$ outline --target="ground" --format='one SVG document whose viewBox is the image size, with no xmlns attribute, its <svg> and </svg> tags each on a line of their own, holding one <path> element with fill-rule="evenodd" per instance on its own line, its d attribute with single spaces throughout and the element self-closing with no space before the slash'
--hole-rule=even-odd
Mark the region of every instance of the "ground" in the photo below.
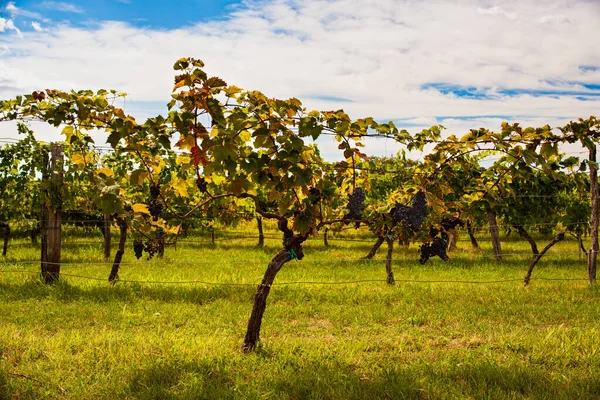
<svg viewBox="0 0 600 400">
<path fill-rule="evenodd" d="M 260 350 L 247 356 L 240 351 L 255 288 L 271 256 L 280 248 L 279 234 L 269 229 L 265 248 L 256 248 L 257 237 L 251 225 L 218 233 L 214 247 L 202 233 L 181 239 L 177 249 L 167 248 L 163 260 L 136 261 L 129 241 L 119 283 L 113 287 L 106 282 L 111 266 L 103 258 L 101 240 L 94 231 L 86 235 L 77 230 L 65 231 L 61 284 L 46 286 L 37 279 L 38 263 L 21 264 L 17 262 L 37 259 L 39 251 L 24 239 L 12 240 L 7 259 L 0 261 L 0 399 L 187 399 L 274 399 L 485 398 L 600 399 L 600 288 L 587 285 L 585 264 L 578 261 L 576 242 L 568 240 L 555 246 L 537 266 L 530 287 L 523 288 L 521 281 L 531 260 L 528 244 L 516 240 L 503 242 L 504 261 L 493 261 L 489 241 L 481 234 L 482 250 L 472 250 L 464 233 L 448 264 L 436 258 L 421 266 L 418 262 L 417 246 L 396 246 L 393 265 L 397 285 L 385 285 L 385 245 L 372 261 L 360 261 L 375 240 L 365 230 L 345 230 L 324 247 L 321 238 L 313 238 L 305 245 L 306 259 L 287 263 L 275 281 L 264 317 Z M 535 278 L 570 279 L 575 280 L 539 280 Z M 232 284 L 212 286 L 208 282 Z"/>
</svg>

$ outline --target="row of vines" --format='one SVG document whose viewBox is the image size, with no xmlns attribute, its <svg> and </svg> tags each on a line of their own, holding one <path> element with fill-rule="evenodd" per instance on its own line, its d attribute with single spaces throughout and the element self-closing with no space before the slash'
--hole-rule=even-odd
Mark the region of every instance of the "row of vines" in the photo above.
<svg viewBox="0 0 600 400">
<path fill-rule="evenodd" d="M 166 244 L 173 244 L 191 222 L 200 218 L 233 223 L 242 215 L 275 221 L 283 237 L 281 249 L 272 257 L 256 293 L 242 349 L 249 351 L 256 347 L 269 293 L 278 272 L 288 261 L 304 257 L 303 242 L 318 233 L 365 225 L 374 235 L 370 258 L 381 245 L 387 244 L 386 273 L 388 283 L 394 284 L 392 261 L 394 243 L 420 243 L 421 263 L 436 255 L 447 260 L 446 249 L 452 245 L 452 231 L 458 225 L 466 227 L 474 247 L 478 245 L 473 227 L 488 223 L 497 259 L 502 257 L 497 227 L 499 219 L 529 242 L 533 257 L 526 284 L 536 263 L 551 246 L 571 233 L 587 256 L 588 282 L 595 283 L 598 245 L 598 217 L 596 143 L 600 136 L 600 122 L 594 116 L 553 130 L 550 126 L 527 128 L 505 122 L 497 132 L 484 129 L 472 130 L 461 137 L 443 135 L 443 127 L 437 125 L 413 134 L 397 128 L 392 122 L 382 123 L 372 118 L 351 119 L 344 111 L 307 111 L 298 99 L 278 100 L 256 91 L 245 91 L 205 72 L 203 61 L 186 57 L 175 62 L 175 85 L 165 114 L 139 122 L 116 105 L 125 94 L 114 91 L 76 91 L 43 90 L 0 102 L 0 121 L 16 121 L 22 140 L 0 147 L 0 228 L 5 229 L 4 255 L 11 225 L 30 223 L 32 232 L 42 225 L 42 274 L 48 284 L 60 278 L 60 254 L 44 254 L 44 248 L 61 228 L 51 224 L 58 218 L 83 223 L 87 217 L 110 240 L 110 228 L 119 228 L 119 242 L 109 280 L 116 282 L 128 235 L 134 238 L 132 245 L 136 256 L 162 254 Z M 405 150 L 394 157 L 371 157 L 364 151 L 366 138 L 385 138 L 398 142 Z M 39 121 L 61 128 L 65 141 L 51 145 L 36 140 L 30 122 Z M 332 163 L 322 159 L 316 140 L 335 140 L 344 160 Z M 530 232 L 533 227 L 545 227 L 557 235 L 540 251 Z M 589 156 L 583 159 L 560 152 L 563 144 L 577 144 Z M 109 153 L 97 152 L 98 134 L 108 135 Z M 110 241 L 104 254 L 110 257 Z M 416 159 L 405 155 L 419 153 Z M 591 244 L 583 243 L 588 234 Z"/>
</svg>

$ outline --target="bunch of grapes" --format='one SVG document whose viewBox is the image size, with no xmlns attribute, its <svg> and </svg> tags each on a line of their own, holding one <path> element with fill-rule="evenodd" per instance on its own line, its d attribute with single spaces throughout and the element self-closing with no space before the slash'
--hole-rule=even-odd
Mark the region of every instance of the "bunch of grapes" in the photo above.
<svg viewBox="0 0 600 400">
<path fill-rule="evenodd" d="M 133 247 L 136 258 L 139 259 L 142 257 L 144 246 L 141 240 L 140 239 L 136 239 L 133 244 Z"/>
<path fill-rule="evenodd" d="M 309 196 L 312 205 L 316 205 L 322 198 L 322 191 L 317 188 L 315 188 L 311 186 L 309 189 Z"/>
<path fill-rule="evenodd" d="M 158 221 L 163 210 L 163 206 L 158 200 L 160 193 L 160 188 L 158 184 L 156 185 L 152 185 L 150 189 L 150 197 L 147 206 L 148 210 L 154 221 Z"/>
<path fill-rule="evenodd" d="M 159 252 L 159 248 L 154 242 L 150 241 L 146 241 L 144 245 L 144 249 L 148 255 L 148 258 L 146 259 L 150 260 L 153 257 L 155 253 Z"/>
<path fill-rule="evenodd" d="M 431 258 L 435 256 L 441 257 L 440 258 L 448 263 L 450 260 L 446 252 L 448 246 L 448 242 L 442 238 L 436 236 L 431 243 L 425 243 L 421 245 L 419 249 L 420 255 L 420 263 L 424 264 Z"/>
<path fill-rule="evenodd" d="M 206 193 L 207 191 L 207 183 L 204 177 L 198 177 L 196 181 L 196 182 L 197 187 L 201 193 Z"/>
<path fill-rule="evenodd" d="M 454 229 L 458 226 L 464 227 L 464 223 L 462 219 L 459 217 L 443 217 L 441 221 L 441 225 L 444 230 L 449 230 Z"/>
<path fill-rule="evenodd" d="M 390 212 L 390 215 L 394 223 L 402 223 L 414 232 L 419 231 L 423 222 L 428 214 L 427 204 L 424 192 L 418 192 L 413 201 L 412 206 L 404 206 L 397 203 Z"/>
<path fill-rule="evenodd" d="M 347 207 L 349 213 L 344 216 L 343 220 L 356 220 L 362 218 L 362 212 L 365 207 L 364 202 L 366 197 L 362 188 L 359 187 L 354 189 L 352 193 L 349 197 L 349 201 Z M 360 224 L 358 221 L 355 225 L 356 228 L 358 228 Z"/>
</svg>

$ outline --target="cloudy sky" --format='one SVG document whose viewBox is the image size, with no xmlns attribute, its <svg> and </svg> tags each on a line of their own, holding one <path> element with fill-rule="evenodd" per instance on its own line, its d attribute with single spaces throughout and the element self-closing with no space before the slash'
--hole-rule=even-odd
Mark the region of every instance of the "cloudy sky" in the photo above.
<svg viewBox="0 0 600 400">
<path fill-rule="evenodd" d="M 129 93 L 126 110 L 140 118 L 163 113 L 173 85 L 172 63 L 180 57 L 191 56 L 205 60 L 207 72 L 245 89 L 257 89 L 272 97 L 301 99 L 307 108 L 326 110 L 344 108 L 353 118 L 372 116 L 382 121 L 392 120 L 411 131 L 435 124 L 446 125 L 448 133 L 463 134 L 470 128 L 498 129 L 501 121 L 521 122 L 525 125 L 562 125 L 572 119 L 600 114 L 600 53 L 599 48 L 600 0 L 511 1 L 321 0 L 260 0 L 152 1 L 148 0 L 60 1 L 18 0 L 0 3 L 0 99 L 39 89 L 113 88 Z M 370 152 L 389 155 L 397 149 L 393 143 L 381 141 L 369 145 Z M 1 127 L 0 136 L 17 136 Z M 42 127 L 41 136 L 52 135 Z"/>
</svg>

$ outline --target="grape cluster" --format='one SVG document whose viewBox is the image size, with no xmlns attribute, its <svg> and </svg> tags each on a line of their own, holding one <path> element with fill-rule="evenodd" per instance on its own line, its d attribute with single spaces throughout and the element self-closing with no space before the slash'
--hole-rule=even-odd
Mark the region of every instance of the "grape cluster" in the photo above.
<svg viewBox="0 0 600 400">
<path fill-rule="evenodd" d="M 154 221 L 158 221 L 163 210 L 163 206 L 158 200 L 160 193 L 160 188 L 158 184 L 156 185 L 152 185 L 150 189 L 150 197 L 147 206 L 148 210 Z"/>
<path fill-rule="evenodd" d="M 419 263 L 424 264 L 431 258 L 435 256 L 441 257 L 440 258 L 448 263 L 450 260 L 446 252 L 448 246 L 448 242 L 444 239 L 439 237 L 435 237 L 431 243 L 425 243 L 420 246 L 419 250 L 420 254 L 420 258 Z"/>
<path fill-rule="evenodd" d="M 311 186 L 309 189 L 309 196 L 312 205 L 316 205 L 322 198 L 322 191 L 317 188 L 315 188 Z"/>
<path fill-rule="evenodd" d="M 207 183 L 204 177 L 198 177 L 196 181 L 196 185 L 197 187 L 201 193 L 206 193 L 207 191 Z"/>
<path fill-rule="evenodd" d="M 357 186 L 349 197 L 349 201 L 347 207 L 349 213 L 343 219 L 361 219 L 362 212 L 366 206 L 364 204 L 366 197 L 362 188 L 358 187 Z"/>
<path fill-rule="evenodd" d="M 144 245 L 144 249 L 145 251 L 148 255 L 147 259 L 150 260 L 154 255 L 160 251 L 160 246 L 156 243 L 152 241 L 146 241 Z"/>
<path fill-rule="evenodd" d="M 462 219 L 459 217 L 443 217 L 441 221 L 441 226 L 444 230 L 448 231 L 449 230 L 454 229 L 458 226 L 464 227 L 464 223 Z"/>
<path fill-rule="evenodd" d="M 136 239 L 133 244 L 133 247 L 135 255 L 136 258 L 139 259 L 142 257 L 144 246 L 141 240 L 140 239 Z"/>
<path fill-rule="evenodd" d="M 394 223 L 402 223 L 411 230 L 415 232 L 420 230 L 423 222 L 428 214 L 427 204 L 424 192 L 418 192 L 414 199 L 413 198 L 412 206 L 405 206 L 398 203 L 391 209 L 390 216 Z"/>
</svg>

